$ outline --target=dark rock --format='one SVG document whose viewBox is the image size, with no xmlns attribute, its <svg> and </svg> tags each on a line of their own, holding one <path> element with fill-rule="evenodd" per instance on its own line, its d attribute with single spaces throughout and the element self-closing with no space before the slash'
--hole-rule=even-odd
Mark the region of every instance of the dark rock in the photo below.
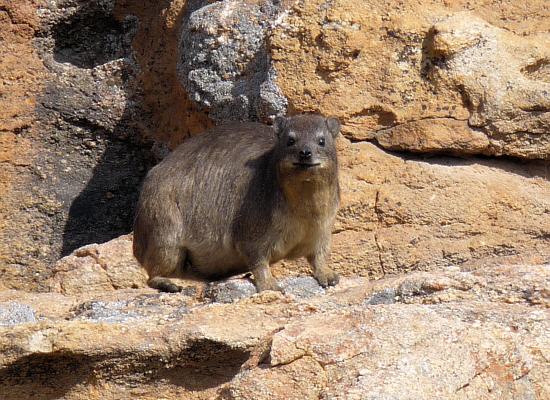
<svg viewBox="0 0 550 400">
<path fill-rule="evenodd" d="M 396 303 L 396 293 L 394 288 L 389 288 L 375 293 L 368 298 L 365 302 L 366 304 L 371 305 L 388 304 L 392 304 Z"/>
<path fill-rule="evenodd" d="M 102 243 L 131 231 L 140 182 L 153 160 L 148 143 L 143 144 L 141 127 L 146 114 L 142 111 L 140 85 L 137 78 L 139 68 L 134 58 L 132 42 L 138 28 L 138 19 L 127 15 L 121 22 L 114 16 L 115 0 L 62 0 L 45 4 L 40 9 L 41 31 L 36 43 L 39 53 L 50 73 L 38 102 L 36 111 L 41 121 L 42 135 L 45 139 L 38 163 L 45 176 L 37 185 L 44 194 L 59 205 L 52 229 L 54 239 L 51 260 L 70 254 L 74 249 L 90 243 Z"/>
<path fill-rule="evenodd" d="M 266 2 L 262 5 L 231 2 L 217 2 L 200 7 L 189 14 L 184 22 L 180 42 L 180 50 L 178 68 L 180 79 L 192 100 L 209 111 L 209 117 L 215 121 L 240 120 L 257 120 L 268 122 L 274 116 L 285 113 L 287 101 L 275 83 L 275 75 L 266 46 L 266 36 L 270 23 L 276 16 L 279 10 L 278 2 Z"/>
</svg>

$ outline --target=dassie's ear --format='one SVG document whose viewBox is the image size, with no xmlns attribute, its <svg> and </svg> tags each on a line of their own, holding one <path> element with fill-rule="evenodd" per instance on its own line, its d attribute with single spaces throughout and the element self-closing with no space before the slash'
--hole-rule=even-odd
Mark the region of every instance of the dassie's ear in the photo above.
<svg viewBox="0 0 550 400">
<path fill-rule="evenodd" d="M 340 131 L 340 123 L 338 119 L 334 117 L 330 117 L 326 119 L 326 124 L 328 128 L 328 130 L 331 134 L 333 138 L 337 138 L 336 137 Z"/>
<path fill-rule="evenodd" d="M 287 118 L 283 116 L 276 116 L 273 123 L 273 128 L 278 136 L 282 135 L 281 134 L 284 130 L 286 126 L 287 122 Z"/>
</svg>

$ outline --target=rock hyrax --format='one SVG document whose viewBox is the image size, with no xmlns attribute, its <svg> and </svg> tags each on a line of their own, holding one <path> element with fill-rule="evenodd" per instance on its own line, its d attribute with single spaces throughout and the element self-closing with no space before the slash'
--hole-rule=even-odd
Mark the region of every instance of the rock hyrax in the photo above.
<svg viewBox="0 0 550 400">
<path fill-rule="evenodd" d="M 188 270 L 213 280 L 251 270 L 258 290 L 280 290 L 268 267 L 279 260 L 306 257 L 318 282 L 324 287 L 338 283 L 338 275 L 326 265 L 331 239 L 331 230 L 339 202 L 338 164 L 334 141 L 340 130 L 339 120 L 318 115 L 300 115 L 288 118 L 277 117 L 272 127 L 257 123 L 234 123 L 214 128 L 202 134 L 188 139 L 148 173 L 141 192 L 135 220 L 133 250 L 135 256 L 148 272 L 150 287 L 169 292 L 181 290 L 170 278 L 185 276 Z"/>
</svg>

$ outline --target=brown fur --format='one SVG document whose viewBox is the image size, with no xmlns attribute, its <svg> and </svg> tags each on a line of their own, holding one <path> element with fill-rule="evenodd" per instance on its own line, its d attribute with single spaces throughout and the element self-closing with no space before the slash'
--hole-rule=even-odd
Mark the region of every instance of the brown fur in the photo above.
<svg viewBox="0 0 550 400">
<path fill-rule="evenodd" d="M 249 271 L 253 272 L 257 290 L 280 290 L 269 269 L 269 265 L 282 259 L 306 257 L 312 266 L 316 278 L 322 286 L 334 285 L 339 277 L 325 265 L 330 249 L 331 230 L 339 202 L 338 166 L 334 141 L 339 131 L 338 120 L 317 115 L 302 115 L 288 118 L 278 117 L 272 127 L 256 123 L 234 123 L 214 128 L 183 143 L 147 174 L 140 196 L 134 226 L 134 255 L 149 273 L 149 286 L 168 291 L 181 290 L 170 278 L 183 276 L 189 270 L 212 279 Z"/>
</svg>

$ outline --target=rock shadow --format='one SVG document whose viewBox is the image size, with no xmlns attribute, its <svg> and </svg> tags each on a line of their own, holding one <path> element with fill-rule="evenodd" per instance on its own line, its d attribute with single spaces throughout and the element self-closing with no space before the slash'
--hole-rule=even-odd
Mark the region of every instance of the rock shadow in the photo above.
<svg viewBox="0 0 550 400">
<path fill-rule="evenodd" d="M 172 367 L 164 369 L 158 369 L 155 379 L 167 380 L 174 385 L 181 386 L 190 391 L 201 391 L 219 386 L 232 380 L 240 371 L 243 364 L 249 359 L 250 353 L 244 349 L 234 348 L 223 342 L 218 342 L 207 339 L 199 339 L 190 344 L 190 346 L 182 351 L 176 358 L 181 361 Z"/>
<path fill-rule="evenodd" d="M 146 149 L 139 145 L 120 140 L 112 139 L 104 135 L 105 149 L 98 162 L 92 170 L 91 177 L 81 191 L 71 202 L 63 232 L 61 256 L 66 256 L 79 247 L 92 243 L 102 243 L 132 231 L 134 212 L 138 197 L 140 184 L 152 162 L 152 158 Z"/>
<path fill-rule="evenodd" d="M 89 6 L 83 8 L 68 20 L 60 22 L 53 28 L 52 32 L 55 43 L 53 53 L 55 61 L 62 63 L 69 63 L 80 68 L 91 68 L 126 56 L 124 45 L 124 37 L 127 32 L 126 27 L 105 10 L 98 7 Z"/>
<path fill-rule="evenodd" d="M 550 164 L 547 160 L 535 159 L 524 159 L 508 156 L 498 156 L 500 157 L 481 155 L 455 155 L 444 152 L 428 153 L 416 153 L 391 150 L 387 149 L 375 142 L 371 143 L 376 146 L 382 151 L 407 161 L 423 162 L 427 164 L 445 166 L 449 167 L 460 166 L 480 165 L 491 168 L 495 168 L 500 170 L 526 178 L 538 178 L 550 181 Z"/>
<path fill-rule="evenodd" d="M 52 188 L 48 188 L 64 206 L 63 215 L 57 219 L 65 221 L 62 231 L 60 255 L 65 256 L 85 244 L 105 242 L 132 230 L 134 209 L 138 196 L 140 183 L 154 160 L 151 154 L 151 143 L 143 143 L 141 127 L 149 116 L 140 109 L 140 89 L 137 77 L 138 69 L 134 59 L 131 43 L 137 30 L 138 18 L 128 17 L 121 22 L 113 15 L 115 1 L 76 1 L 76 11 L 53 24 L 46 34 L 52 44 L 49 57 L 54 75 L 41 100 L 42 114 L 51 122 L 52 130 L 46 134 L 52 138 L 46 157 L 54 172 Z"/>
<path fill-rule="evenodd" d="M 50 400 L 62 398 L 71 388 L 80 383 L 84 383 L 92 377 L 94 360 L 84 355 L 57 353 L 49 353 L 47 354 L 33 354 L 19 358 L 18 360 L 4 368 L 0 369 L 0 392 L 3 398 L 13 400 L 26 400 L 39 398 L 43 400 Z"/>
</svg>

